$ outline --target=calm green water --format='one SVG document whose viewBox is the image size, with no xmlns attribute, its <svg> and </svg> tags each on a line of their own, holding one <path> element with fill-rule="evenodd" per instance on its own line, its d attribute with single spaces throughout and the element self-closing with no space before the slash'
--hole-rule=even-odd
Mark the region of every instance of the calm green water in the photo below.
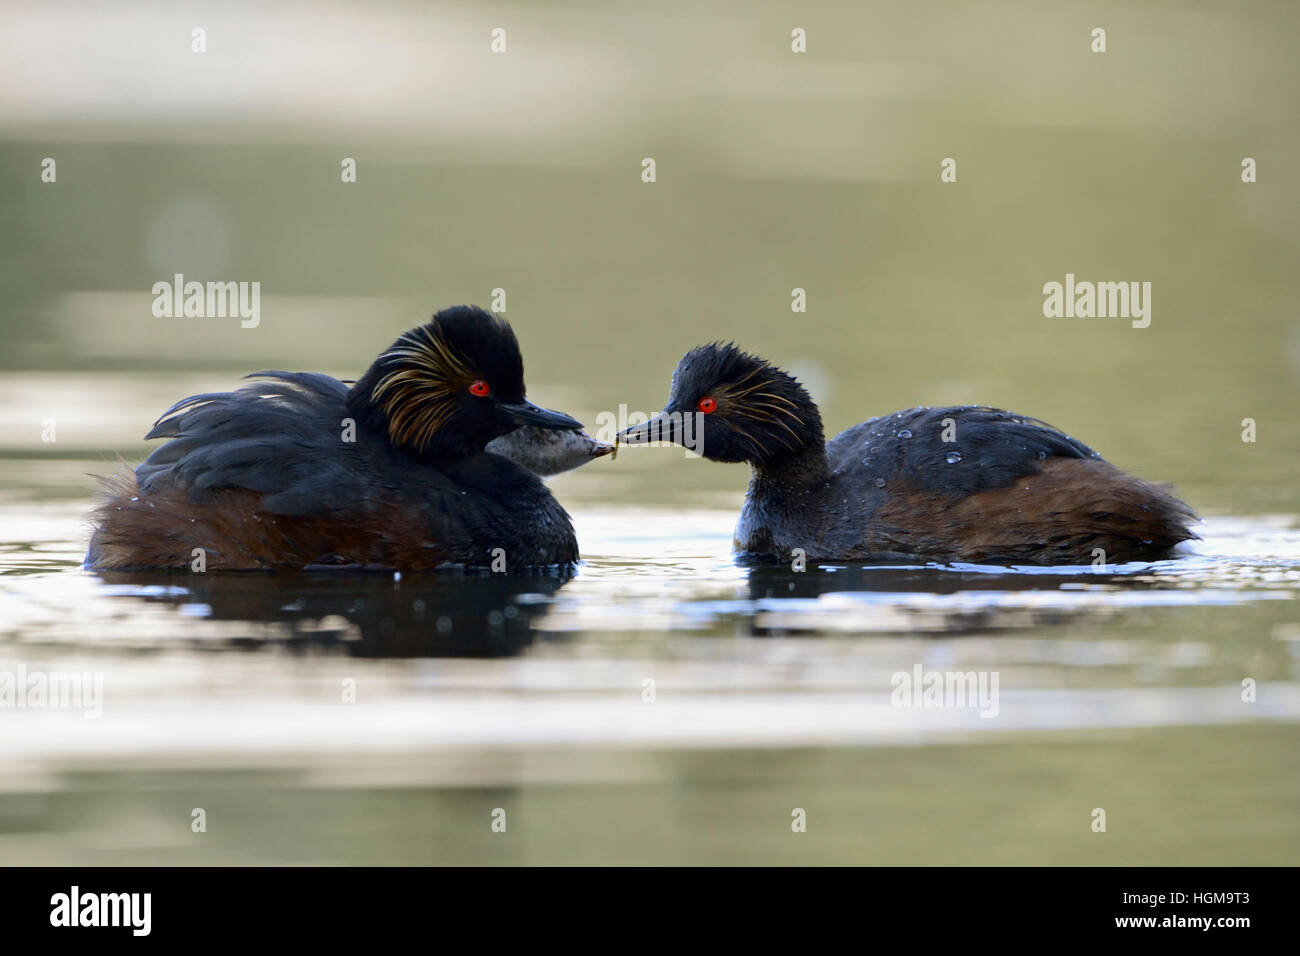
<svg viewBox="0 0 1300 956">
<path fill-rule="evenodd" d="M 728 4 L 648 10 L 582 4 L 486 7 L 385 4 L 313 17 L 237 5 L 209 15 L 209 53 L 189 54 L 190 15 L 139 2 L 131 19 L 21 7 L 0 9 L 0 579 L 0 671 L 100 673 L 103 710 L 0 708 L 0 863 L 1295 863 L 1300 845 L 1300 481 L 1300 321 L 1294 286 L 1299 246 L 1297 9 L 1290 5 L 1111 4 L 1082 13 L 1002 2 L 860 9 Z M 576 522 L 585 562 L 574 577 L 95 575 L 80 570 L 96 474 L 148 454 L 140 436 L 171 402 L 270 366 L 355 376 L 400 331 L 452 302 L 488 303 L 500 287 L 525 352 L 530 398 L 593 423 L 601 412 L 658 410 L 679 355 L 702 341 L 730 338 L 800 374 L 832 431 L 912 404 L 987 403 L 1049 420 L 1141 476 L 1172 482 L 1205 518 L 1201 540 L 1175 561 L 1109 569 L 743 568 L 729 554 L 747 473 L 660 449 L 629 449 L 551 482 Z M 261 321 L 154 318 L 151 285 L 174 275 L 262 283 Z M 1044 318 L 1042 286 L 1065 278 L 1152 282 L 1152 321 Z M 997 709 L 894 707 L 895 679 L 928 672 L 998 675 Z M 486 31 L 509 28 L 509 53 L 491 56 Z M 1088 53 L 1092 26 L 1108 27 L 1110 52 Z M 809 30 L 809 53 L 788 53 L 794 25 Z M 341 157 L 358 159 L 358 182 L 339 182 Z M 958 182 L 939 183 L 939 160 L 957 159 Z M 1243 156 L 1258 160 L 1258 182 L 1240 182 Z M 57 159 L 57 183 L 40 182 L 42 158 Z M 656 158 L 658 182 L 640 181 L 643 157 Z M 791 313 L 793 288 L 806 289 L 808 312 Z"/>
</svg>

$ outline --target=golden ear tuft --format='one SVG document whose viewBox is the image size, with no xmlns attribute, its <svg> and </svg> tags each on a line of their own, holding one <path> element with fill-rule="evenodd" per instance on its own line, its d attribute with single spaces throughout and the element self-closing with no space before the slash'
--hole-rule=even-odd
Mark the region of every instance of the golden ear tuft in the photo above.
<svg viewBox="0 0 1300 956">
<path fill-rule="evenodd" d="M 383 358 L 389 370 L 377 383 L 371 393 L 371 401 L 384 411 L 391 440 L 422 452 L 455 412 L 460 393 L 479 377 L 466 360 L 447 343 L 438 330 L 429 326 L 422 326 L 404 334 Z"/>
<path fill-rule="evenodd" d="M 736 422 L 736 418 L 741 417 L 757 422 L 777 426 L 786 433 L 775 435 L 786 447 L 796 448 L 800 441 L 798 434 L 791 428 L 786 419 L 798 426 L 805 424 L 796 412 L 798 407 L 793 401 L 773 391 L 764 391 L 771 383 L 762 379 L 746 387 L 744 383 L 754 376 L 752 372 L 740 382 L 716 387 L 713 392 L 721 408 L 725 399 L 729 425 L 752 442 L 754 437 Z"/>
</svg>

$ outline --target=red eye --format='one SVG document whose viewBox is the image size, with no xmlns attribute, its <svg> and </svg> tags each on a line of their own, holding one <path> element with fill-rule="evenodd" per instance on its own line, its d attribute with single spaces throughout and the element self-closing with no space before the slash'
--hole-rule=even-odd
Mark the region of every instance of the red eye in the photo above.
<svg viewBox="0 0 1300 956">
<path fill-rule="evenodd" d="M 700 399 L 696 406 L 701 413 L 708 414 L 714 412 L 717 406 L 716 399 L 707 396 Z"/>
<path fill-rule="evenodd" d="M 470 393 L 478 397 L 486 397 L 491 395 L 491 386 L 484 380 L 480 379 L 473 382 L 469 385 L 468 389 Z"/>
</svg>

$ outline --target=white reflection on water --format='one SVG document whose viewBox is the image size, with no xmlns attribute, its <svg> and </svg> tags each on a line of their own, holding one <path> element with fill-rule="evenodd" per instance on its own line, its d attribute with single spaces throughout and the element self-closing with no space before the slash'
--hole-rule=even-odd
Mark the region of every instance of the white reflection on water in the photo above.
<svg viewBox="0 0 1300 956">
<path fill-rule="evenodd" d="M 258 772 L 315 792 L 407 794 L 422 814 L 444 794 L 486 786 L 525 788 L 535 798 L 557 786 L 641 785 L 679 790 L 698 753 L 712 766 L 749 768 L 754 752 L 791 763 L 782 777 L 825 795 L 840 786 L 840 768 L 903 753 L 907 772 L 944 775 L 956 745 L 980 744 L 992 762 L 986 775 L 962 778 L 979 800 L 1004 799 L 1003 774 L 1036 776 L 1038 746 L 1086 748 L 1102 734 L 1112 778 L 1145 772 L 1154 740 L 1186 743 L 1179 728 L 1247 734 L 1244 779 L 1277 773 L 1270 724 L 1292 729 L 1300 720 L 1300 626 L 1292 603 L 1300 586 L 1300 538 L 1287 519 L 1211 518 L 1193 552 L 1179 560 L 1109 569 L 876 568 L 741 568 L 729 554 L 734 509 L 611 506 L 568 492 L 587 562 L 572 579 L 390 575 L 94 575 L 81 570 L 85 498 L 74 490 L 40 503 L 18 490 L 0 509 L 0 672 L 26 668 L 103 674 L 103 715 L 92 721 L 71 710 L 0 710 L 0 810 L 58 793 L 112 822 L 85 832 L 51 817 L 34 836 L 0 827 L 0 860 L 80 859 L 92 846 L 109 862 L 197 850 L 173 839 L 168 815 L 201 799 L 169 795 L 191 774 L 217 774 L 246 799 L 278 799 Z M 986 719 L 976 707 L 902 708 L 891 705 L 895 675 L 920 669 L 997 675 L 997 713 Z M 321 847 L 360 807 L 350 795 L 341 816 L 302 816 L 295 801 L 274 829 L 293 834 L 271 848 L 220 844 L 223 860 L 356 859 L 354 850 Z M 116 802 L 86 780 L 111 779 L 120 787 L 148 786 L 155 773 L 170 781 L 146 812 L 134 790 Z M 1034 782 L 1021 798 L 1031 804 L 1094 785 L 1087 772 L 1063 772 L 1070 783 Z M 808 752 L 845 755 L 806 779 L 798 768 Z M 1212 799 L 1223 787 L 1208 763 L 1193 790 Z M 855 791 L 854 801 L 883 799 L 893 789 L 873 783 Z M 708 800 L 722 783 L 687 786 L 691 799 Z M 743 774 L 723 798 L 728 803 L 751 791 Z M 1242 679 L 1257 682 L 1257 701 L 1242 701 Z M 356 703 L 341 702 L 343 680 L 356 682 Z M 461 836 L 430 839 L 429 847 L 460 846 Z M 384 820 L 381 795 L 363 819 Z M 1040 851 L 1030 839 L 1017 850 L 1025 859 Z M 648 846 L 633 833 L 627 845 L 641 853 Z"/>
<path fill-rule="evenodd" d="M 1243 705 L 1236 686 L 1091 690 L 1003 690 L 997 720 L 983 720 L 975 708 L 906 709 L 890 706 L 889 683 L 851 693 L 796 693 L 753 691 L 745 694 L 688 693 L 670 697 L 671 682 L 665 679 L 663 697 L 651 706 L 640 701 L 637 689 L 647 664 L 623 664 L 620 693 L 571 693 L 567 687 L 551 694 L 443 691 L 434 695 L 410 687 L 400 690 L 367 680 L 361 702 L 352 707 L 299 697 L 265 696 L 236 703 L 217 694 L 187 702 L 180 713 L 172 700 L 141 701 L 113 713 L 111 731 L 74 713 L 21 712 L 7 717 L 14 732 L 0 751 L 0 772 L 44 771 L 80 761 L 176 764 L 255 765 L 270 757 L 280 766 L 310 766 L 316 756 L 350 750 L 396 754 L 448 749 L 547 746 L 698 748 L 914 745 L 991 742 L 1001 734 L 1051 730 L 1128 729 L 1222 724 L 1266 720 L 1296 721 L 1300 716 L 1300 683 L 1274 685 L 1259 705 Z"/>
</svg>

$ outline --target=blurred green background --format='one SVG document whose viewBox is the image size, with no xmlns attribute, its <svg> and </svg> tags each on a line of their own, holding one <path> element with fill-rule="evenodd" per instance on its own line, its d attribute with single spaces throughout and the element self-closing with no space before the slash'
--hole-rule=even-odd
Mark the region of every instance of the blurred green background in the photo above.
<svg viewBox="0 0 1300 956">
<path fill-rule="evenodd" d="M 680 354 L 705 340 L 732 339 L 806 377 L 833 432 L 870 416 L 917 404 L 988 403 L 1041 417 L 1080 437 L 1126 468 L 1179 484 L 1201 510 L 1294 511 L 1300 330 L 1293 284 L 1300 245 L 1300 185 L 1293 174 L 1300 136 L 1300 10 L 1293 3 L 1099 3 L 1080 8 L 1004 1 L 991 4 L 594 4 L 123 4 L 6 4 L 0 50 L 0 324 L 5 372 L 219 372 L 216 383 L 261 367 L 316 368 L 354 376 L 400 331 L 448 303 L 488 303 L 498 287 L 523 344 L 532 392 L 588 416 L 601 409 L 658 410 Z M 254 331 L 227 319 L 154 319 L 150 286 L 172 276 L 262 282 L 262 324 Z M 1070 272 L 1081 279 L 1152 282 L 1153 323 L 1135 330 L 1123 319 L 1044 319 L 1042 285 Z M 0 422 L 0 446 L 20 448 L 38 437 L 29 419 L 57 401 L 64 379 L 28 380 L 26 419 Z M 640 456 L 625 469 L 630 493 L 662 498 L 667 456 Z M 106 428 L 67 422 L 60 450 L 106 445 Z M 741 469 L 693 469 L 692 482 L 740 490 Z M 130 455 L 154 408 L 111 437 Z M 807 289 L 808 313 L 791 313 L 792 288 Z M 792 28 L 807 30 L 808 53 L 790 52 Z M 1239 440 L 1244 417 L 1258 420 L 1258 443 Z M 342 158 L 357 159 L 358 182 L 341 183 Z M 1244 156 L 1258 161 L 1258 183 L 1240 181 Z M 1090 52 L 1094 26 L 1107 29 L 1107 53 Z M 939 182 L 944 157 L 957 160 L 957 183 Z M 58 183 L 41 183 L 41 160 L 56 159 Z M 193 27 L 206 29 L 207 53 L 190 52 Z M 490 52 L 492 28 L 507 30 L 507 52 Z M 657 160 L 657 183 L 641 182 L 641 160 Z"/>
</svg>

